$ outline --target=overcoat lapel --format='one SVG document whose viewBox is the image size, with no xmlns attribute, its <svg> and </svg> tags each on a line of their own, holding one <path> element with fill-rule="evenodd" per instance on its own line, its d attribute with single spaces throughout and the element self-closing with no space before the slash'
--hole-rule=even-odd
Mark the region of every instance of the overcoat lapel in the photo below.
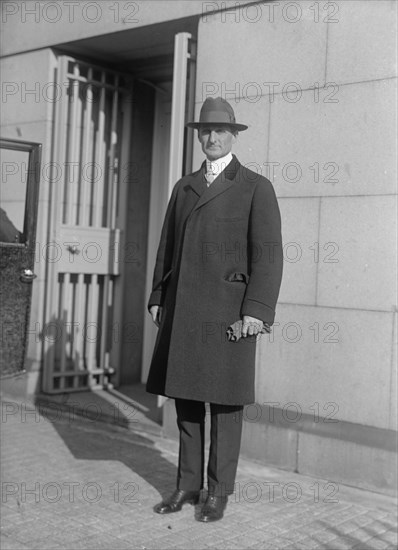
<svg viewBox="0 0 398 550">
<path fill-rule="evenodd" d="M 199 197 L 204 193 L 207 188 L 206 183 L 205 177 L 206 165 L 205 160 L 202 164 L 201 168 L 190 177 L 189 185 Z"/>
<path fill-rule="evenodd" d="M 234 185 L 234 179 L 236 175 L 239 165 L 238 159 L 234 156 L 231 162 L 217 177 L 210 186 L 205 188 L 205 191 L 201 194 L 199 199 L 192 210 L 195 210 L 201 207 L 205 204 L 226 191 Z M 203 164 L 202 169 L 203 171 Z"/>
</svg>

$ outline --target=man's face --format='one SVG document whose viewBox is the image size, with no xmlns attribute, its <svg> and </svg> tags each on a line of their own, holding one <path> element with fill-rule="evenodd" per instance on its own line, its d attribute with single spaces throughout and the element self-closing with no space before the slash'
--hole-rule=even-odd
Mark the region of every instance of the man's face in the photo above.
<svg viewBox="0 0 398 550">
<path fill-rule="evenodd" d="M 236 141 L 236 135 L 233 134 L 229 126 L 225 125 L 211 125 L 200 128 L 198 132 L 198 138 L 202 146 L 202 150 L 209 160 L 215 160 L 225 156 L 231 151 L 233 145 Z"/>
</svg>

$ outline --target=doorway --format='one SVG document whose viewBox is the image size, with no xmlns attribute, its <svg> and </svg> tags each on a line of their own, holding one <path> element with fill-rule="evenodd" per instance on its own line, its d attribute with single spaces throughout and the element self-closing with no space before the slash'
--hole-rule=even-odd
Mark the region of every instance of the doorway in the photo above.
<svg viewBox="0 0 398 550">
<path fill-rule="evenodd" d="M 174 47 L 173 78 L 168 81 L 163 79 L 161 83 L 138 82 L 135 88 L 135 95 L 137 116 L 133 126 L 133 133 L 137 134 L 137 139 L 132 138 L 133 167 L 137 175 L 130 189 L 133 198 L 128 200 L 131 225 L 127 239 L 136 251 L 135 265 L 125 268 L 130 271 L 126 279 L 125 296 L 137 305 L 126 309 L 128 317 L 124 319 L 125 327 L 130 326 L 134 332 L 135 341 L 124 342 L 120 385 L 142 384 L 146 382 L 153 350 L 157 334 L 157 330 L 147 310 L 147 302 L 151 291 L 154 266 L 164 217 L 173 186 L 181 176 L 191 171 L 192 153 L 192 131 L 185 127 L 185 122 L 193 117 L 196 62 L 196 43 L 188 33 L 180 33 L 175 36 Z M 147 128 L 152 121 L 152 134 Z M 145 226 L 145 240 L 141 238 Z M 134 222 L 134 211 L 138 221 Z M 137 213 L 137 204 L 141 210 Z"/>
<path fill-rule="evenodd" d="M 68 93 L 58 106 L 55 142 L 57 151 L 55 166 L 65 166 L 62 182 L 53 189 L 50 241 L 54 243 L 54 252 L 61 251 L 61 257 L 49 265 L 44 354 L 44 392 L 57 393 L 130 387 L 145 382 L 156 334 L 146 308 L 163 217 L 172 186 L 183 173 L 190 170 L 191 149 L 186 138 L 185 119 L 192 116 L 195 66 L 194 44 L 189 33 L 180 33 L 175 36 L 174 59 L 170 71 L 162 72 L 162 81 L 151 80 L 152 67 L 140 76 L 111 69 L 64 55 L 60 57 L 59 82 L 69 81 Z M 178 155 L 172 153 L 170 143 L 181 144 Z"/>
</svg>

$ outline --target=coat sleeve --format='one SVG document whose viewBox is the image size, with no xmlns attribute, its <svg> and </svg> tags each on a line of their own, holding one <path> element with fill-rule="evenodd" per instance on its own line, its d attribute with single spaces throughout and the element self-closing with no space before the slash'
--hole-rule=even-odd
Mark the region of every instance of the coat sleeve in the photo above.
<svg viewBox="0 0 398 550">
<path fill-rule="evenodd" d="M 148 303 L 148 310 L 154 305 L 163 305 L 167 280 L 171 273 L 174 248 L 175 230 L 175 211 L 178 183 L 177 183 L 174 188 L 168 205 L 162 229 L 160 241 L 157 254 L 154 272 L 152 288 Z"/>
<path fill-rule="evenodd" d="M 256 187 L 253 197 L 249 223 L 248 250 L 250 277 L 241 309 L 242 315 L 248 315 L 262 320 L 270 325 L 274 322 L 275 312 L 282 277 L 283 261 L 283 255 L 281 229 L 281 220 L 279 208 L 272 184 L 266 178 L 261 178 Z"/>
</svg>

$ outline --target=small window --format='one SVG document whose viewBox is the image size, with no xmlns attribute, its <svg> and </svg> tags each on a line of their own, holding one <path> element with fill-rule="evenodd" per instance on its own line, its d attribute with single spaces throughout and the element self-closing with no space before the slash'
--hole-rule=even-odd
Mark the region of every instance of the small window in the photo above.
<svg viewBox="0 0 398 550">
<path fill-rule="evenodd" d="M 40 175 L 40 166 L 41 144 L 8 139 L 0 139 L 0 168 L 1 172 L 0 187 L 0 244 L 27 244 L 33 242 L 36 224 L 38 191 Z"/>
</svg>

